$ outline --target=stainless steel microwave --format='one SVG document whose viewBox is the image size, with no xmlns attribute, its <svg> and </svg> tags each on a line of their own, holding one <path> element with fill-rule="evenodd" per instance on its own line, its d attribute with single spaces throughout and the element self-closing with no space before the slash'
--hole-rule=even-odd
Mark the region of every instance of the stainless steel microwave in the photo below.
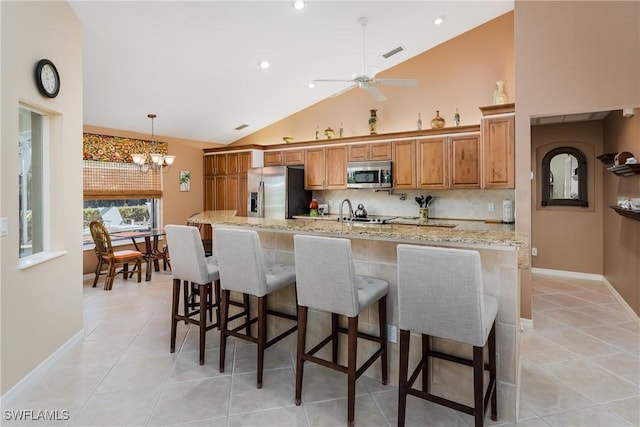
<svg viewBox="0 0 640 427">
<path fill-rule="evenodd" d="M 347 169 L 347 188 L 392 188 L 391 161 L 376 161 L 374 162 L 353 162 L 348 164 Z"/>
</svg>

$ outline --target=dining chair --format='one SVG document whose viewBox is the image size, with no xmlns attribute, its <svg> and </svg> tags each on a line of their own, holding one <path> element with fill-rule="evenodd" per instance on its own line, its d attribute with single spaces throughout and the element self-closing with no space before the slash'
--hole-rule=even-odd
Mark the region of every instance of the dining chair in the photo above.
<svg viewBox="0 0 640 427">
<path fill-rule="evenodd" d="M 92 221 L 89 227 L 98 257 L 98 263 L 95 272 L 93 287 L 95 287 L 98 281 L 99 275 L 106 275 L 106 281 L 104 286 L 104 290 L 111 290 L 116 275 L 122 273 L 125 279 L 129 278 L 129 273 L 133 274 L 137 269 L 138 282 L 141 282 L 141 267 L 143 256 L 141 252 L 132 250 L 126 250 L 114 251 L 109 233 L 106 227 L 101 223 L 97 221 Z M 129 264 L 134 264 L 134 268 L 131 272 L 127 269 Z M 102 269 L 105 264 L 108 265 L 108 270 L 103 272 Z M 122 270 L 116 271 L 117 266 L 122 266 Z"/>
<path fill-rule="evenodd" d="M 214 241 L 218 258 L 222 291 L 220 325 L 221 336 L 220 343 L 220 372 L 224 372 L 227 337 L 231 336 L 257 344 L 257 388 L 261 390 L 263 381 L 264 352 L 267 348 L 294 332 L 298 328 L 296 324 L 267 341 L 267 323 L 268 315 L 275 316 L 294 321 L 298 320 L 295 315 L 281 312 L 268 308 L 268 296 L 278 290 L 295 284 L 296 278 L 294 266 L 280 264 L 266 265 L 258 234 L 253 230 L 226 229 L 216 228 L 214 232 Z M 246 314 L 246 321 L 237 327 L 229 327 L 229 308 L 231 291 L 242 293 L 245 301 L 245 311 L 234 315 Z M 258 299 L 257 317 L 251 319 L 248 301 L 250 294 Z M 257 321 L 257 337 L 251 336 L 251 325 Z M 241 333 L 242 328 L 247 333 Z"/>
<path fill-rule="evenodd" d="M 294 235 L 294 242 L 297 298 L 298 326 L 295 401 L 296 406 L 301 404 L 304 362 L 308 361 L 347 374 L 347 424 L 353 427 L 355 415 L 355 401 L 356 381 L 377 359 L 381 359 L 381 371 L 382 383 L 386 385 L 388 378 L 388 355 L 386 337 L 386 301 L 389 285 L 385 280 L 367 276 L 356 275 L 352 255 L 351 243 L 350 239 L 305 235 Z M 331 313 L 331 333 L 311 349 L 306 349 L 309 310 Z M 358 330 L 358 320 L 360 314 L 377 303 L 379 332 L 377 336 Z M 358 338 L 367 340 L 375 344 L 371 347 L 375 349 L 359 367 L 357 366 L 358 354 Z M 339 332 L 347 335 L 347 356 L 346 365 L 339 363 Z M 315 354 L 331 342 L 331 361 L 320 357 Z M 339 327 L 339 316 L 347 318 L 347 328 Z M 312 324 L 311 336 L 318 334 L 318 324 Z"/>
<path fill-rule="evenodd" d="M 397 248 L 397 262 L 398 314 L 400 332 L 398 397 L 398 427 L 405 426 L 407 394 L 474 416 L 476 427 L 483 426 L 487 405 L 491 404 L 491 420 L 497 421 L 496 346 L 495 333 L 498 302 L 495 297 L 484 293 L 480 254 L 472 250 L 400 244 Z M 430 375 L 439 365 L 433 363 L 433 358 L 469 366 L 473 374 L 473 407 L 447 398 L 444 393 L 433 393 Z M 433 348 L 431 336 L 472 346 L 472 359 Z M 421 336 L 421 358 L 412 374 L 409 376 L 410 333 Z M 485 392 L 484 381 L 484 370 L 489 370 L 489 382 Z M 484 362 L 484 348 L 488 341 L 488 366 Z M 422 374 L 420 387 L 413 387 L 420 373 Z"/>
</svg>

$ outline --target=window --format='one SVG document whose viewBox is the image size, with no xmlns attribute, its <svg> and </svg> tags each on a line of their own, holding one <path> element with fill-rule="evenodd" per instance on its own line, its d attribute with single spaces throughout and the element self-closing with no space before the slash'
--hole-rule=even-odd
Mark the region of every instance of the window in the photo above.
<svg viewBox="0 0 640 427">
<path fill-rule="evenodd" d="M 111 234 L 112 243 L 116 245 L 120 242 L 128 244 L 132 242 L 129 237 L 118 237 L 117 233 L 121 231 L 147 231 L 153 228 L 157 228 L 159 213 L 160 199 L 84 199 L 83 219 L 83 245 L 87 245 L 85 249 L 93 247 L 93 243 L 89 228 L 89 224 L 95 220 L 102 222 Z"/>
<path fill-rule="evenodd" d="M 83 218 L 83 243 L 86 249 L 93 248 L 93 243 L 89 229 L 90 221 L 99 220 L 108 228 L 113 243 L 131 243 L 130 237 L 118 237 L 117 232 L 124 231 L 144 231 L 157 228 L 160 223 L 163 174 L 150 171 L 143 173 L 131 160 L 130 152 L 143 152 L 142 147 L 148 142 L 125 138 L 85 133 L 83 137 L 83 191 L 84 195 Z M 166 152 L 166 145 L 160 148 Z"/>
<path fill-rule="evenodd" d="M 19 258 L 24 258 L 45 251 L 46 242 L 44 213 L 46 204 L 45 194 L 47 193 L 44 183 L 48 181 L 45 177 L 46 165 L 45 161 L 46 153 L 47 116 L 20 105 L 19 110 L 19 129 L 18 142 L 19 164 Z"/>
</svg>

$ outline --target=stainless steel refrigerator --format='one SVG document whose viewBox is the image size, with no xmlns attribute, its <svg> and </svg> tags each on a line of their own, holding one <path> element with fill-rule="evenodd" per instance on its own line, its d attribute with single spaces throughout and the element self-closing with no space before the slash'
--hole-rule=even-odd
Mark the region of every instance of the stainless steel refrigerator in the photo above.
<svg viewBox="0 0 640 427">
<path fill-rule="evenodd" d="M 304 170 L 302 166 L 273 166 L 271 167 L 253 168 L 248 170 L 248 203 L 247 208 L 248 216 L 275 219 L 288 219 L 295 215 L 309 214 L 309 206 L 312 196 L 312 192 L 304 189 Z"/>
</svg>

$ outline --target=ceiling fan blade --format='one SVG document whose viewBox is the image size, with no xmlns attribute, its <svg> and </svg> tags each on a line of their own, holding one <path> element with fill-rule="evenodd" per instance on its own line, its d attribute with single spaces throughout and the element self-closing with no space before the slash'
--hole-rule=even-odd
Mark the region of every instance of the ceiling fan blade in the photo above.
<svg viewBox="0 0 640 427">
<path fill-rule="evenodd" d="M 358 86 L 355 84 L 354 84 L 334 94 L 330 95 L 331 98 L 336 97 L 343 94 L 356 87 Z"/>
<path fill-rule="evenodd" d="M 354 81 L 351 79 L 314 79 L 313 82 L 348 82 L 352 83 Z"/>
<path fill-rule="evenodd" d="M 375 79 L 375 83 L 380 85 L 397 86 L 414 86 L 418 85 L 418 81 L 415 79 L 392 79 L 385 78 L 381 79 Z"/>
<path fill-rule="evenodd" d="M 379 102 L 385 101 L 387 98 L 379 89 L 373 86 L 366 86 L 365 89 Z"/>
</svg>

